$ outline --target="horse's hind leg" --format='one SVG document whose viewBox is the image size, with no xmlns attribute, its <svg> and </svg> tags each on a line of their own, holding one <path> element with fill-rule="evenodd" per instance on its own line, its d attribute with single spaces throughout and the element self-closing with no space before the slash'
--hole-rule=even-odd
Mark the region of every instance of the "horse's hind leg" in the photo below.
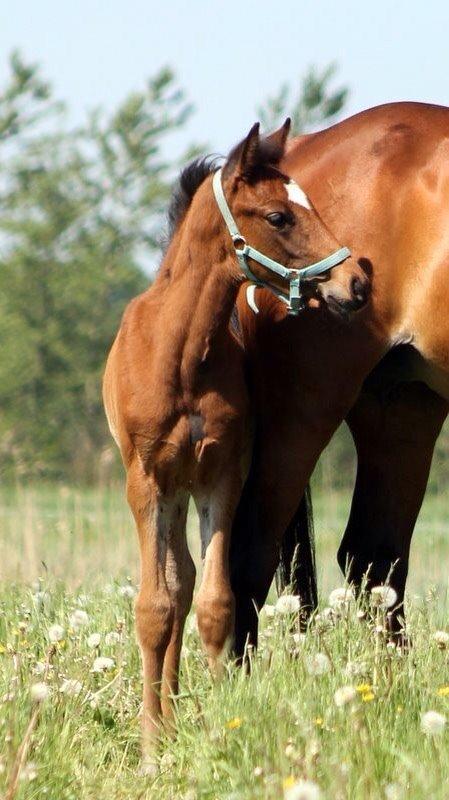
<svg viewBox="0 0 449 800">
<path fill-rule="evenodd" d="M 169 591 L 174 615 L 171 636 L 164 658 L 161 704 L 164 719 L 171 720 L 173 716 L 173 705 L 172 698 L 178 694 L 178 675 L 184 625 L 191 606 L 196 573 L 194 563 L 190 554 L 186 538 L 186 521 L 189 496 L 185 493 L 179 493 L 172 508 L 172 517 L 167 545 L 165 572 L 166 581 Z"/>
<path fill-rule="evenodd" d="M 447 413 L 447 403 L 421 383 L 404 383 L 387 393 L 388 386 L 366 386 L 347 418 L 356 446 L 358 459 L 357 476 L 349 521 L 338 554 L 338 560 L 343 572 L 349 570 L 349 577 L 358 587 L 368 574 L 368 587 L 385 582 L 387 578 L 399 597 L 391 619 L 393 631 L 400 631 L 404 619 L 403 604 L 411 539 L 426 488 L 435 442 Z"/>
<path fill-rule="evenodd" d="M 135 605 L 137 635 L 141 651 L 143 670 L 143 700 L 142 725 L 143 768 L 148 771 L 155 770 L 154 753 L 159 734 L 161 713 L 161 687 L 164 658 L 172 636 L 174 620 L 174 609 L 166 579 L 165 570 L 170 523 L 174 501 L 162 496 L 153 478 L 145 474 L 139 459 L 135 458 L 128 470 L 127 481 L 127 497 L 137 525 L 140 548 L 141 574 L 140 590 Z"/>
<path fill-rule="evenodd" d="M 232 522 L 240 491 L 239 481 L 233 477 L 231 469 L 228 476 L 210 493 L 198 495 L 195 499 L 199 515 L 204 569 L 200 588 L 196 598 L 196 608 L 199 632 L 208 657 L 209 665 L 214 675 L 220 672 L 223 656 L 233 634 L 234 620 L 234 596 L 231 588 L 229 569 L 229 547 Z"/>
</svg>

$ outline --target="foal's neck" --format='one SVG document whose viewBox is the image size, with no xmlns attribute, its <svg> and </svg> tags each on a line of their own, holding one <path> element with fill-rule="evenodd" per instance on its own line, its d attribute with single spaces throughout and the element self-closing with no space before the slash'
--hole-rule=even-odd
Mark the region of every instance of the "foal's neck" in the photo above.
<svg viewBox="0 0 449 800">
<path fill-rule="evenodd" d="M 194 241 L 190 240 L 188 246 L 184 246 L 183 237 L 176 248 L 170 247 L 166 257 L 170 271 L 170 278 L 167 286 L 164 307 L 169 317 L 164 335 L 171 354 L 171 362 L 177 367 L 183 388 L 191 390 L 199 373 L 208 364 L 214 363 L 216 355 L 218 367 L 222 369 L 224 365 L 219 363 L 224 341 L 229 337 L 229 321 L 241 281 L 233 253 L 222 245 L 222 238 L 212 234 L 209 239 Z"/>
</svg>

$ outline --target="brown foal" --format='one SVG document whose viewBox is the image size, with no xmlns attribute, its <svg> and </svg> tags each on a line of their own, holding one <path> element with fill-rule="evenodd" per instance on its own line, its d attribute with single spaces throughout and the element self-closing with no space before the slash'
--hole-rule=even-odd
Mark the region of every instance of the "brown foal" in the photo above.
<svg viewBox="0 0 449 800">
<path fill-rule="evenodd" d="M 247 415 L 248 400 L 243 367 L 243 352 L 229 322 L 239 288 L 246 278 L 240 268 L 232 240 L 214 195 L 212 165 L 204 160 L 191 165 L 182 175 L 170 210 L 171 239 L 154 285 L 129 304 L 107 362 L 104 380 L 104 403 L 111 431 L 120 448 L 127 474 L 127 497 L 135 519 L 140 543 L 141 581 L 136 606 L 136 622 L 144 675 L 143 722 L 144 762 L 151 771 L 161 718 L 172 718 L 172 697 L 178 690 L 178 672 L 184 622 L 191 605 L 196 570 L 187 546 L 185 529 L 189 495 L 193 496 L 199 512 L 204 568 L 196 604 L 199 631 L 213 672 L 217 672 L 234 624 L 234 599 L 230 584 L 228 558 L 230 531 L 245 474 L 245 450 L 248 446 Z M 300 268 L 327 256 L 338 244 L 315 212 L 292 197 L 289 180 L 277 167 L 284 153 L 289 121 L 279 131 L 261 140 L 257 127 L 232 151 L 221 172 L 223 192 L 236 223 L 250 245 L 289 268 Z M 347 311 L 360 305 L 366 286 L 366 275 L 350 257 L 322 282 L 318 279 L 310 280 L 311 305 L 318 295 Z M 268 280 L 267 270 L 251 260 L 251 270 L 259 280 Z M 269 277 L 274 287 L 285 292 L 286 286 L 282 279 Z"/>
</svg>

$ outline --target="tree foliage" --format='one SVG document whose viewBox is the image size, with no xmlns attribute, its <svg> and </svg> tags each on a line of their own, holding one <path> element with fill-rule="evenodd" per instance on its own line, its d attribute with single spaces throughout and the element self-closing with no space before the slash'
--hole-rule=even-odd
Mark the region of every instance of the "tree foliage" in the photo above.
<svg viewBox="0 0 449 800">
<path fill-rule="evenodd" d="M 289 83 L 284 83 L 275 95 L 268 98 L 265 104 L 257 110 L 264 129 L 271 130 L 282 124 L 287 115 L 292 118 L 292 132 L 296 134 L 305 133 L 328 121 L 332 121 L 343 108 L 348 95 L 348 89 L 344 87 L 332 89 L 331 84 L 336 72 L 336 64 L 331 64 L 319 72 L 314 66 L 309 68 L 304 77 L 300 82 L 296 93 Z"/>
<path fill-rule="evenodd" d="M 148 82 L 144 92 L 131 94 L 110 117 L 94 112 L 83 129 L 64 129 L 63 106 L 54 101 L 50 87 L 42 80 L 37 67 L 26 65 L 17 53 L 12 55 L 10 80 L 0 97 L 0 338 L 2 345 L 0 360 L 0 463 L 4 476 L 13 472 L 33 476 L 87 478 L 95 473 L 97 458 L 109 441 L 101 406 L 100 378 L 107 352 L 126 302 L 145 288 L 148 282 L 142 267 L 151 252 L 156 257 L 161 215 L 170 187 L 171 171 L 161 152 L 166 135 L 183 125 L 191 110 L 169 69 L 163 69 Z"/>
</svg>

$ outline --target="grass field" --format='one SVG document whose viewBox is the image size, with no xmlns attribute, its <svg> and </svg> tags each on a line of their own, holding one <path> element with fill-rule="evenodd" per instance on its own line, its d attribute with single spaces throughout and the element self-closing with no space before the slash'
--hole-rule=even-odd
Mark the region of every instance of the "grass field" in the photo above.
<svg viewBox="0 0 449 800">
<path fill-rule="evenodd" d="M 162 746 L 159 776 L 152 781 L 138 776 L 140 679 L 139 658 L 133 631 L 133 598 L 138 566 L 133 526 L 120 488 L 79 491 L 67 488 L 41 487 L 0 491 L 0 794 L 7 795 L 21 743 L 29 742 L 18 782 L 9 797 L 69 800 L 128 798 L 233 798 L 316 798 L 315 784 L 325 800 L 381 798 L 441 799 L 449 797 L 449 729 L 434 735 L 421 731 L 421 714 L 430 710 L 449 716 L 449 650 L 439 648 L 433 637 L 436 630 L 449 630 L 447 595 L 449 552 L 444 498 L 429 497 L 422 511 L 413 546 L 408 604 L 414 648 L 408 657 L 389 648 L 382 632 L 383 614 L 379 611 L 373 623 L 359 620 L 355 603 L 331 617 L 321 617 L 302 641 L 288 616 L 261 614 L 263 636 L 250 678 L 230 666 L 224 680 L 214 686 L 208 674 L 192 616 L 186 635 L 178 710 L 178 736 Z M 319 492 L 315 507 L 322 607 L 326 605 L 328 592 L 342 583 L 335 560 L 338 538 L 344 528 L 349 499 L 341 494 Z M 32 684 L 44 682 L 51 694 L 39 704 L 32 698 Z M 189 517 L 189 536 L 195 556 L 199 555 L 194 514 Z M 112 659 L 99 671 L 98 657 Z M 353 688 L 341 696 L 334 693 L 346 685 Z M 300 789 L 299 780 L 311 781 Z"/>
</svg>

